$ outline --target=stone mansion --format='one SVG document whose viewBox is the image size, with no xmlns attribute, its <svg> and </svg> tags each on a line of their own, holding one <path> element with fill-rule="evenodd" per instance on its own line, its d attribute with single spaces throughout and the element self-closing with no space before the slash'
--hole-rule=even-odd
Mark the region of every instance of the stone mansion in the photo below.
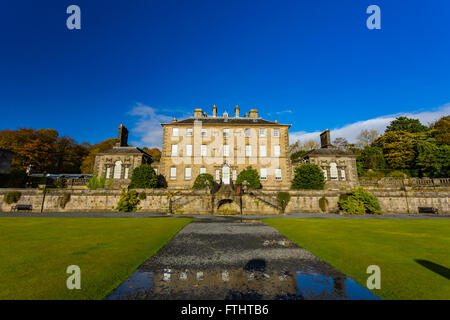
<svg viewBox="0 0 450 320">
<path fill-rule="evenodd" d="M 234 115 L 230 115 L 226 112 L 219 116 L 217 107 L 213 106 L 212 115 L 208 115 L 201 109 L 195 109 L 193 117 L 161 124 L 163 130 L 162 153 L 160 161 L 152 161 L 151 157 L 141 149 L 127 145 L 128 131 L 122 124 L 119 128 L 119 144 L 112 149 L 97 155 L 94 170 L 107 178 L 113 178 L 120 184 L 128 184 L 133 169 L 143 163 L 151 163 L 157 173 L 163 176 L 169 188 L 182 189 L 191 188 L 196 177 L 202 173 L 210 173 L 219 184 L 233 184 L 242 170 L 249 166 L 257 170 L 264 190 L 289 190 L 295 167 L 304 162 L 315 163 L 321 167 L 327 180 L 326 188 L 352 187 L 358 184 L 355 156 L 331 145 L 329 130 L 324 131 L 321 135 L 321 148 L 309 152 L 296 163 L 291 163 L 289 151 L 289 125 L 263 119 L 258 116 L 258 110 L 252 109 L 241 117 L 239 107 L 235 106 Z"/>
</svg>

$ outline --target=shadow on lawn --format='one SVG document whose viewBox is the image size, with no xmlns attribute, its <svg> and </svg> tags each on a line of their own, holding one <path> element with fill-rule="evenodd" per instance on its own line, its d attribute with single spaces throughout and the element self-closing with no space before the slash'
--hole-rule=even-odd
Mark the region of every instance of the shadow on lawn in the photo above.
<svg viewBox="0 0 450 320">
<path fill-rule="evenodd" d="M 446 279 L 450 279 L 450 269 L 447 268 L 443 266 L 439 265 L 427 260 L 417 259 L 414 260 L 414 261 L 428 269 L 446 278 Z"/>
</svg>

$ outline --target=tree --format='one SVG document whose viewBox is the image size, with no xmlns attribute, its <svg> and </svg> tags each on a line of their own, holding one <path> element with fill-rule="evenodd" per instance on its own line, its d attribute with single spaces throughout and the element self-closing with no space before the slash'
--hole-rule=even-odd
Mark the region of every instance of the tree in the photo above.
<svg viewBox="0 0 450 320">
<path fill-rule="evenodd" d="M 431 125 L 432 132 L 432 136 L 436 139 L 436 144 L 450 145 L 450 115 L 441 118 L 437 121 Z"/>
<path fill-rule="evenodd" d="M 247 168 L 240 172 L 238 176 L 236 181 L 236 185 L 242 185 L 243 182 L 246 181 L 249 183 L 249 187 L 253 189 L 259 189 L 261 188 L 261 184 L 259 175 L 257 171 L 250 166 L 247 167 Z"/>
<path fill-rule="evenodd" d="M 143 164 L 134 169 L 131 178 L 131 182 L 129 186 L 131 188 L 156 188 L 158 185 L 158 177 L 154 169 L 151 165 L 147 164 Z"/>
<path fill-rule="evenodd" d="M 364 148 L 364 147 L 369 145 L 372 144 L 379 135 L 379 132 L 376 130 L 375 129 L 371 130 L 363 129 L 357 137 L 358 142 L 355 144 L 360 148 Z"/>
<path fill-rule="evenodd" d="M 298 151 L 309 151 L 311 150 L 320 148 L 320 144 L 314 140 L 307 140 L 304 142 L 303 143 L 299 140 L 298 139 L 295 143 L 291 144 L 289 149 L 291 154 Z"/>
<path fill-rule="evenodd" d="M 357 163 L 361 165 L 364 170 L 375 169 L 384 169 L 386 166 L 386 161 L 385 161 L 382 149 L 378 147 L 366 146 L 361 152 L 359 156 L 357 158 Z"/>
<path fill-rule="evenodd" d="M 424 132 L 428 130 L 429 130 L 429 128 L 421 124 L 421 122 L 417 119 L 412 119 L 405 117 L 398 117 L 390 123 L 388 127 L 386 128 L 385 132 L 399 131 L 403 131 L 411 133 L 415 133 Z"/>
<path fill-rule="evenodd" d="M 146 147 L 144 147 L 143 150 L 145 152 L 152 156 L 152 160 L 157 161 L 159 161 L 161 157 L 162 153 L 159 149 L 155 147 L 155 148 L 150 149 Z"/>
<path fill-rule="evenodd" d="M 325 183 L 325 178 L 323 173 L 319 166 L 315 164 L 309 163 L 305 163 L 295 168 L 294 178 L 291 185 L 292 189 L 310 189 L 323 190 Z"/>
<path fill-rule="evenodd" d="M 116 138 L 112 138 L 103 141 L 100 143 L 91 146 L 88 150 L 88 155 L 83 159 L 81 167 L 81 172 L 84 173 L 92 173 L 94 170 L 95 158 L 96 154 L 113 148 L 119 140 Z"/>
<path fill-rule="evenodd" d="M 193 185 L 193 189 L 201 189 L 205 188 L 205 183 L 208 182 L 208 183 L 211 188 L 214 184 L 214 179 L 212 175 L 207 173 L 201 173 L 203 174 L 199 174 L 195 180 Z"/>
<path fill-rule="evenodd" d="M 339 149 L 346 150 L 349 146 L 350 145 L 347 139 L 346 138 L 339 137 L 335 139 L 334 139 L 332 143 L 333 145 Z"/>
<path fill-rule="evenodd" d="M 314 149 L 316 149 L 320 148 L 320 145 L 314 140 L 307 140 L 303 143 L 299 140 L 298 139 L 295 143 L 291 144 L 289 148 L 290 152 L 290 156 L 291 160 L 296 160 L 302 157 L 308 152 Z"/>
<path fill-rule="evenodd" d="M 388 131 L 380 137 L 375 140 L 373 145 L 382 149 L 384 157 L 389 166 L 394 169 L 407 169 L 413 167 L 416 154 L 415 147 L 415 135 L 404 131 Z"/>
<path fill-rule="evenodd" d="M 77 144 L 72 138 L 65 136 L 59 138 L 57 130 L 51 129 L 32 129 L 23 128 L 16 130 L 4 130 L 0 131 L 0 148 L 8 149 L 14 152 L 14 156 L 12 162 L 12 171 L 26 171 L 27 167 L 31 164 L 36 172 L 61 173 L 79 173 L 81 162 L 87 154 L 88 145 L 84 144 Z"/>
</svg>

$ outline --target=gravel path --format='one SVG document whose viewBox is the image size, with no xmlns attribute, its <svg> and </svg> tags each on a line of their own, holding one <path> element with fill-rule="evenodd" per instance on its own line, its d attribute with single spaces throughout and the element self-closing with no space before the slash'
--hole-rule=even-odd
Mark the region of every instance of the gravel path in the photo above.
<svg viewBox="0 0 450 320">
<path fill-rule="evenodd" d="M 143 264 L 134 274 L 111 294 L 107 299 L 260 299 L 375 299 L 372 293 L 316 257 L 311 253 L 285 238 L 275 229 L 259 222 L 249 221 L 242 223 L 237 218 L 217 218 L 197 220 L 188 225 L 173 238 L 171 242 Z"/>
</svg>

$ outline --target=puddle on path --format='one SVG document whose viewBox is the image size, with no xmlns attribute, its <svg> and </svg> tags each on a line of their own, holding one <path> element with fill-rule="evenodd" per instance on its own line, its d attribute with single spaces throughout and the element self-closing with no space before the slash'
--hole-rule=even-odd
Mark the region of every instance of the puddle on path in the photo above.
<svg viewBox="0 0 450 320">
<path fill-rule="evenodd" d="M 169 268 L 152 272 L 144 272 L 137 270 L 131 277 L 112 292 L 106 299 L 201 299 L 234 300 L 258 300 L 262 299 L 275 300 L 301 300 L 305 299 L 320 300 L 370 300 L 379 299 L 370 290 L 357 284 L 353 279 L 340 275 L 335 277 L 316 273 L 297 271 L 292 272 L 272 271 L 266 270 L 263 260 L 255 260 L 241 269 L 213 270 L 176 270 Z"/>
</svg>

